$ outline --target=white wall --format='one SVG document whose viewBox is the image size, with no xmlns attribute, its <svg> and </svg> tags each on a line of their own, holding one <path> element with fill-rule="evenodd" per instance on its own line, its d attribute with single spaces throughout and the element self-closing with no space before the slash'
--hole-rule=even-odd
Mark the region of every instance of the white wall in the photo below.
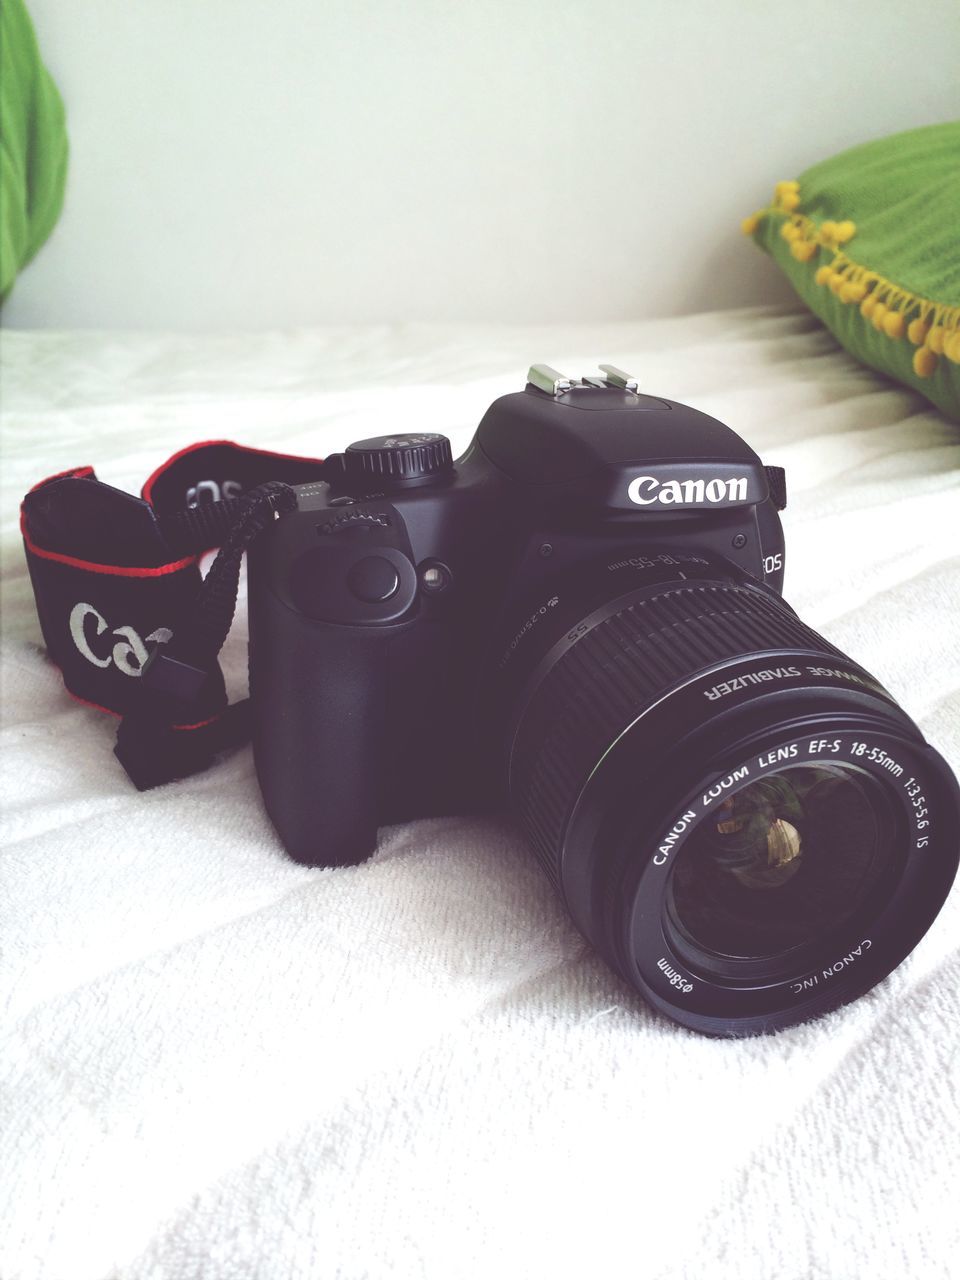
<svg viewBox="0 0 960 1280">
<path fill-rule="evenodd" d="M 771 265 L 737 234 L 738 219 L 764 201 L 774 182 L 851 143 L 959 113 L 960 21 L 955 0 L 808 0 L 802 5 L 752 0 L 106 0 L 29 0 L 47 60 L 67 100 L 73 151 L 67 207 L 53 239 L 18 283 L 3 320 L 17 326 L 255 327 L 340 321 L 609 319 L 704 309 L 788 296 Z"/>
</svg>

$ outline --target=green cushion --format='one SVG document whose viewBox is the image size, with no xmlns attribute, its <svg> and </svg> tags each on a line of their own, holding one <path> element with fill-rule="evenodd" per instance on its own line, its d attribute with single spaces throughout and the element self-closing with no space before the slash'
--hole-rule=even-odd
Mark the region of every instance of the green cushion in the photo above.
<svg viewBox="0 0 960 1280">
<path fill-rule="evenodd" d="M 778 262 L 799 295 L 850 353 L 869 366 L 922 393 L 948 415 L 960 421 L 960 121 L 910 131 L 855 147 L 814 166 L 794 181 L 778 183 L 771 204 L 743 221 L 743 229 Z"/>
<path fill-rule="evenodd" d="M 48 73 L 41 62 L 32 25 L 21 0 L 2 0 L 0 7 L 0 217 L 0 299 L 7 294 L 20 268 L 31 259 L 53 229 L 62 205 L 67 165 L 67 140 L 62 101 Z"/>
</svg>

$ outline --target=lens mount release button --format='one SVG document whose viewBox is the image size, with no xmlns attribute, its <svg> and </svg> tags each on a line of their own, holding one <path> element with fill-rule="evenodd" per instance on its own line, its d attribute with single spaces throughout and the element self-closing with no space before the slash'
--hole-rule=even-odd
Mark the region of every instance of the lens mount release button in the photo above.
<svg viewBox="0 0 960 1280">
<path fill-rule="evenodd" d="M 401 582 L 397 570 L 389 560 L 381 556 L 372 555 L 357 561 L 348 572 L 346 581 L 349 589 L 358 600 L 371 604 L 386 601 L 396 593 Z"/>
</svg>

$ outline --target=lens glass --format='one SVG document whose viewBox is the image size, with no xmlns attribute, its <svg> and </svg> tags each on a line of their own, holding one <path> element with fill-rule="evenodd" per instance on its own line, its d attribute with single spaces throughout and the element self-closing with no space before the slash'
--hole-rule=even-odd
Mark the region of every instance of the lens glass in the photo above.
<svg viewBox="0 0 960 1280">
<path fill-rule="evenodd" d="M 709 967 L 717 959 L 757 960 L 770 958 L 824 938 L 857 914 L 890 871 L 894 856 L 894 815 L 880 785 L 864 772 L 850 766 L 802 765 L 772 773 L 732 794 L 697 825 L 683 845 L 671 878 L 667 914 L 688 957 Z"/>
</svg>

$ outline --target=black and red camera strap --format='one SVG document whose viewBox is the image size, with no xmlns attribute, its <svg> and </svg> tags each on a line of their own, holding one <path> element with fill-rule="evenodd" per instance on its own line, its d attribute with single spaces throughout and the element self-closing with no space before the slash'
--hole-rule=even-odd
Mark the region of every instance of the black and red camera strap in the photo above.
<svg viewBox="0 0 960 1280">
<path fill-rule="evenodd" d="M 81 701 L 120 718 L 115 752 L 135 785 L 142 790 L 205 769 L 218 752 L 249 737 L 246 701 L 229 706 L 218 657 L 234 616 L 242 554 L 265 525 L 296 505 L 291 485 L 324 479 L 323 461 L 254 449 L 213 440 L 181 449 L 151 475 L 137 497 L 99 481 L 90 465 L 59 473 L 33 486 L 21 505 L 21 529 L 44 642 L 50 659 L 60 668 L 67 691 Z M 200 574 L 200 555 L 221 548 L 205 577 Z"/>
</svg>

